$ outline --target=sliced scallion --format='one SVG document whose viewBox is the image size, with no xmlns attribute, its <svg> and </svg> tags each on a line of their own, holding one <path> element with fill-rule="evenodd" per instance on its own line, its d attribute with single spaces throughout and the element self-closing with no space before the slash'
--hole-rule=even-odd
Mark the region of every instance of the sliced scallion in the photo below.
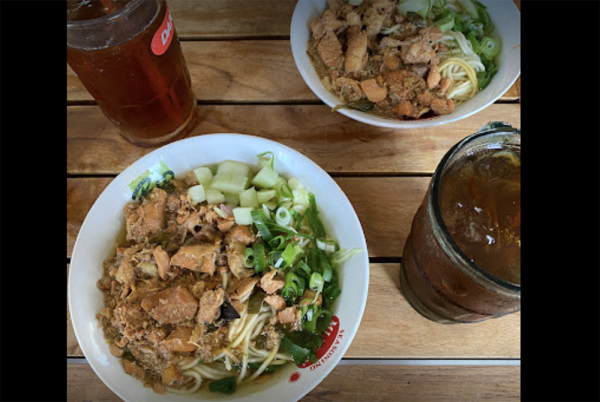
<svg viewBox="0 0 600 402">
<path fill-rule="evenodd" d="M 244 251 L 244 265 L 246 268 L 250 268 L 254 267 L 256 261 L 255 260 L 255 256 L 254 252 L 252 248 L 246 248 Z"/>
<path fill-rule="evenodd" d="M 252 210 L 251 213 L 252 220 L 261 234 L 264 240 L 267 241 L 272 240 L 273 236 L 271 232 L 267 227 L 267 222 L 272 222 L 270 218 L 269 219 L 262 209 L 258 209 L 256 210 Z"/>
<path fill-rule="evenodd" d="M 487 36 L 484 36 L 481 41 L 480 46 L 481 53 L 482 53 L 489 59 L 494 58 L 498 54 L 500 49 L 500 45 L 497 40 Z"/>
<path fill-rule="evenodd" d="M 284 226 L 288 226 L 290 223 L 292 218 L 289 210 L 282 206 L 277 209 L 277 210 L 275 214 L 275 220 L 277 224 Z"/>
<path fill-rule="evenodd" d="M 262 243 L 253 243 L 254 261 L 254 266 L 255 272 L 260 273 L 265 271 L 267 265 L 264 246 Z"/>
<path fill-rule="evenodd" d="M 321 274 L 317 272 L 313 272 L 311 275 L 309 282 L 309 288 L 314 291 L 318 293 L 320 293 L 323 289 L 324 280 Z"/>
<path fill-rule="evenodd" d="M 335 241 L 331 240 L 320 239 L 316 239 L 316 242 L 317 248 L 329 253 L 333 253 L 339 249 L 339 246 Z"/>
</svg>

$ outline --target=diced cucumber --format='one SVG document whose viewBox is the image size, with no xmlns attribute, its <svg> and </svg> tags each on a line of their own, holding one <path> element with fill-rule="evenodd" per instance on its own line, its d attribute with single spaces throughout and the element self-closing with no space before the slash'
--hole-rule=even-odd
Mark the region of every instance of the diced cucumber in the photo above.
<svg viewBox="0 0 600 402">
<path fill-rule="evenodd" d="M 258 208 L 259 204 L 258 200 L 257 199 L 257 193 L 255 188 L 253 187 L 252 187 L 240 193 L 239 194 L 240 206 L 245 207 Z"/>
<path fill-rule="evenodd" d="M 276 183 L 278 176 L 279 176 L 277 172 L 269 166 L 264 166 L 254 177 L 251 181 L 251 184 L 264 189 L 273 187 Z"/>
<path fill-rule="evenodd" d="M 297 190 L 292 190 L 293 196 L 294 205 L 302 205 L 307 207 L 309 204 L 309 196 L 310 194 L 306 188 L 302 188 Z"/>
<path fill-rule="evenodd" d="M 226 173 L 241 176 L 250 176 L 251 172 L 251 168 L 250 165 L 241 162 L 231 161 L 225 161 L 218 165 L 217 171 L 217 175 L 224 173 Z"/>
<path fill-rule="evenodd" d="M 225 203 L 225 198 L 224 194 L 220 191 L 213 188 L 208 188 L 206 191 L 206 199 L 209 204 L 216 204 Z"/>
<path fill-rule="evenodd" d="M 254 209 L 250 207 L 239 207 L 233 209 L 233 213 L 235 221 L 236 224 L 241 225 L 249 225 L 253 223 L 251 212 Z"/>
<path fill-rule="evenodd" d="M 262 204 L 265 206 L 271 211 L 273 211 L 277 208 L 277 204 L 276 201 L 272 200 L 271 200 L 264 203 Z"/>
<path fill-rule="evenodd" d="M 204 188 L 205 187 L 201 184 L 190 187 L 188 190 L 188 197 L 189 195 L 191 201 L 194 205 L 204 201 L 206 200 L 206 196 Z"/>
<path fill-rule="evenodd" d="M 206 187 L 210 186 L 211 183 L 213 179 L 213 175 L 209 167 L 200 167 L 193 170 L 193 171 L 199 183 Z"/>
<path fill-rule="evenodd" d="M 304 186 L 301 182 L 300 180 L 295 177 L 291 177 L 288 181 L 288 184 L 292 190 L 299 190 L 304 188 Z"/>
<path fill-rule="evenodd" d="M 268 190 L 263 190 L 257 191 L 257 200 L 259 204 L 263 204 L 269 201 L 277 196 L 277 194 L 276 190 L 272 189 Z"/>
<path fill-rule="evenodd" d="M 224 193 L 225 201 L 225 205 L 232 207 L 235 207 L 239 205 L 239 193 Z"/>
<path fill-rule="evenodd" d="M 218 173 L 214 177 L 210 187 L 220 191 L 224 193 L 237 193 L 241 192 L 245 190 L 248 184 L 248 180 L 249 180 L 247 176 L 230 173 Z"/>
</svg>

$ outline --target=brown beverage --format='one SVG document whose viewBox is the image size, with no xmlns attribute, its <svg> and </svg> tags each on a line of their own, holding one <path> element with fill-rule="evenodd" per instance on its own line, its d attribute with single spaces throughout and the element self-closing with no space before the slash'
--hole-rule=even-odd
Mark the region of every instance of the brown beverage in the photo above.
<svg viewBox="0 0 600 402">
<path fill-rule="evenodd" d="M 439 201 L 443 220 L 452 238 L 462 252 L 478 266 L 493 276 L 520 286 L 520 150 L 507 148 L 508 149 L 486 149 L 457 161 L 449 167 L 442 177 L 442 184 Z"/>
<path fill-rule="evenodd" d="M 499 128 L 484 127 L 484 131 L 466 138 L 448 152 L 436 170 L 428 192 L 413 221 L 411 232 L 406 242 L 401 267 L 401 284 L 404 295 L 417 311 L 428 318 L 440 322 L 475 322 L 520 310 L 520 132 L 512 127 L 495 123 Z"/>
<path fill-rule="evenodd" d="M 67 14 L 67 61 L 108 118 L 116 124 L 122 136 L 136 145 L 151 146 L 184 136 L 191 126 L 195 109 L 195 99 L 191 89 L 191 81 L 167 4 L 164 0 L 105 0 L 101 1 L 68 1 Z"/>
</svg>

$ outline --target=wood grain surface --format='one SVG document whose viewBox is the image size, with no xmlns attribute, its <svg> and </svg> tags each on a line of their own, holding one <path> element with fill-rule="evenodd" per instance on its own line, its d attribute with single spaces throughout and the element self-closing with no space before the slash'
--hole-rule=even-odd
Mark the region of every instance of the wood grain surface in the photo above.
<svg viewBox="0 0 600 402">
<path fill-rule="evenodd" d="M 231 102 L 250 103 L 321 103 L 319 99 L 310 89 L 303 80 L 294 61 L 289 40 L 243 40 L 241 41 L 203 41 L 181 42 L 183 52 L 191 75 L 193 90 L 198 101 L 205 103 L 227 103 Z M 67 102 L 83 101 L 96 103 L 71 68 L 67 64 Z M 499 102 L 513 102 L 519 100 L 520 79 L 500 98 Z M 245 63 L 239 63 L 242 58 Z"/>
<path fill-rule="evenodd" d="M 402 365 L 338 365 L 321 383 L 303 398 L 300 402 L 349 401 L 386 402 L 397 401 L 425 402 L 436 401 L 452 402 L 487 401 L 508 402 L 520 400 L 520 366 L 424 366 Z M 73 363 L 67 365 L 67 375 L 69 379 L 67 386 L 68 401 L 75 402 L 100 401 L 107 402 L 121 402 L 122 400 L 99 379 L 88 364 Z"/>
<path fill-rule="evenodd" d="M 333 112 L 325 105 L 198 105 L 199 122 L 188 137 L 211 133 L 238 133 L 254 135 L 275 140 L 304 154 L 331 174 L 413 175 L 432 174 L 442 157 L 456 142 L 478 130 L 489 121 L 504 121 L 520 127 L 520 105 L 496 103 L 468 118 L 439 127 L 399 130 L 369 126 Z M 122 139 L 97 106 L 67 106 L 67 174 L 117 174 L 139 158 L 153 150 L 131 145 Z"/>
</svg>

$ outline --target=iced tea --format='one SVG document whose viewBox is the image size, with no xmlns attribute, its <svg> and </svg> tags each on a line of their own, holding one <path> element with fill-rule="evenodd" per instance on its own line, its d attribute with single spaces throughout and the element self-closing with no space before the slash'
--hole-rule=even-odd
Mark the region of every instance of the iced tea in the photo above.
<svg viewBox="0 0 600 402">
<path fill-rule="evenodd" d="M 443 220 L 452 238 L 462 252 L 478 266 L 493 276 L 516 285 L 520 283 L 520 150 L 510 149 L 486 149 L 457 161 L 449 167 L 442 177 L 442 184 L 439 201 Z"/>
<path fill-rule="evenodd" d="M 164 0 L 122 0 L 82 1 L 67 1 L 67 61 L 108 118 L 115 124 L 122 136 L 136 145 L 151 146 L 182 137 L 192 125 L 195 109 L 195 98 L 192 92 L 190 77 L 167 4 Z"/>
<path fill-rule="evenodd" d="M 457 145 L 445 156 L 433 177 L 428 193 L 416 214 L 405 247 L 401 267 L 401 287 L 407 299 L 422 315 L 439 322 L 474 322 L 514 312 L 520 309 L 520 131 L 501 124 L 500 128 L 486 130 L 467 138 Z"/>
</svg>

